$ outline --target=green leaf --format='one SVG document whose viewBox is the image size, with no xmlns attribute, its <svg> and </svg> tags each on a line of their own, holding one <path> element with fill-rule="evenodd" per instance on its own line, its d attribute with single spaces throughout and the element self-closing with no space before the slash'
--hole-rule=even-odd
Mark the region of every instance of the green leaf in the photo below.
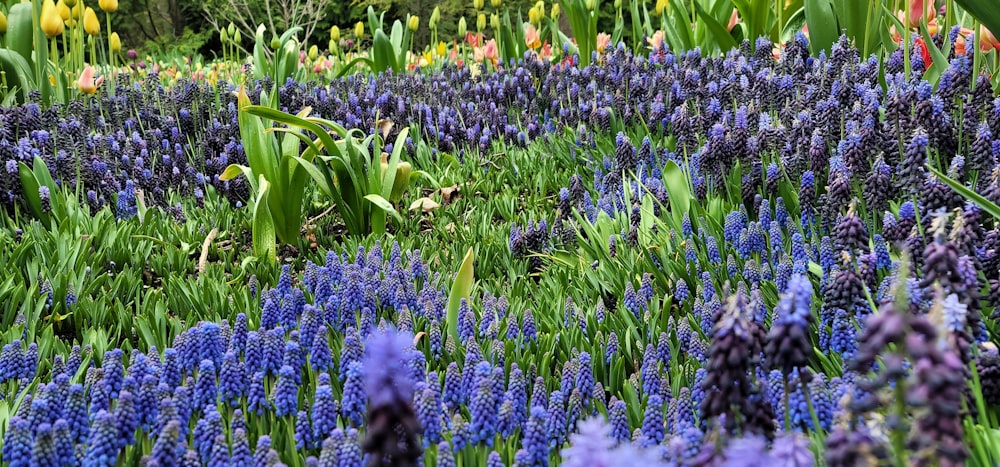
<svg viewBox="0 0 1000 467">
<path fill-rule="evenodd" d="M 456 342 L 460 342 L 460 338 L 458 334 L 458 310 L 462 298 L 468 299 L 474 280 L 474 264 L 475 256 L 474 249 L 470 247 L 462 263 L 451 288 L 449 296 L 447 320 L 448 331 Z"/>
<path fill-rule="evenodd" d="M 49 223 L 47 213 L 42 210 L 41 201 L 39 191 L 40 185 L 33 171 L 25 164 L 22 161 L 19 165 L 19 175 L 23 193 L 28 203 L 29 208 L 35 217 L 48 227 Z"/>
<path fill-rule="evenodd" d="M 6 75 L 8 89 L 17 89 L 22 102 L 27 97 L 27 93 L 36 88 L 34 77 L 34 71 L 29 62 L 16 52 L 6 49 L 0 49 L 0 71 L 3 71 Z"/>
<path fill-rule="evenodd" d="M 920 31 L 926 46 L 932 58 L 932 64 L 926 72 L 923 78 L 932 84 L 936 86 L 943 72 L 947 69 L 949 65 L 947 56 L 936 46 L 931 37 L 927 28 L 926 24 L 920 24 Z M 942 49 L 950 49 L 950 39 L 946 35 Z"/>
<path fill-rule="evenodd" d="M 683 171 L 673 160 L 667 163 L 663 173 L 664 182 L 668 193 L 671 213 L 674 219 L 674 227 L 679 229 L 683 219 L 683 214 L 689 211 L 692 197 L 688 183 L 688 179 L 686 175 Z"/>
<path fill-rule="evenodd" d="M 252 224 L 252 236 L 254 251 L 256 256 L 268 259 L 273 262 L 276 258 L 276 233 L 274 223 L 266 201 L 271 186 L 262 174 L 258 181 L 259 190 L 256 197 L 255 201 Z"/>
<path fill-rule="evenodd" d="M 981 195 L 970 189 L 956 180 L 949 177 L 935 168 L 928 164 L 928 169 L 939 179 L 965 198 L 971 201 L 996 219 L 1000 219 L 1000 206 L 998 206 Z"/>
<path fill-rule="evenodd" d="M 403 222 L 401 217 L 390 202 L 381 196 L 377 194 L 369 194 L 363 197 L 373 204 L 387 213 L 391 214 L 392 216 L 400 222 Z"/>
<path fill-rule="evenodd" d="M 5 44 L 7 49 L 20 55 L 29 65 L 32 63 L 33 39 L 34 28 L 32 18 L 32 10 L 33 6 L 31 2 L 23 2 L 12 5 L 7 13 L 7 31 L 5 35 Z"/>
<path fill-rule="evenodd" d="M 830 0 L 805 0 L 804 3 L 806 22 L 809 28 L 810 40 L 810 47 L 813 55 L 818 55 L 820 51 L 825 50 L 830 51 L 831 47 L 838 39 L 837 18 L 833 10 Z"/>
<path fill-rule="evenodd" d="M 695 9 L 701 19 L 711 32 L 723 51 L 731 50 L 736 48 L 737 44 L 731 33 L 724 27 L 698 3 L 694 2 Z"/>
<path fill-rule="evenodd" d="M 396 50 L 390 38 L 381 30 L 376 30 L 374 34 L 374 39 L 372 48 L 372 52 L 374 65 L 373 72 L 380 73 L 390 69 L 397 70 L 396 57 Z"/>
</svg>

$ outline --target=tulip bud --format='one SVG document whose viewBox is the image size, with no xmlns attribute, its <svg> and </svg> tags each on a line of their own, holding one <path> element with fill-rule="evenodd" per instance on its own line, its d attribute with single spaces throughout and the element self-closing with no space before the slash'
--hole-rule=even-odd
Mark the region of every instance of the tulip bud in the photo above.
<svg viewBox="0 0 1000 467">
<path fill-rule="evenodd" d="M 335 41 L 331 40 L 328 45 L 330 51 L 332 52 L 336 50 L 337 44 Z"/>
<path fill-rule="evenodd" d="M 56 5 L 57 10 L 59 15 L 64 22 L 69 21 L 71 12 L 70 7 L 65 4 L 64 1 L 60 0 Z"/>
<path fill-rule="evenodd" d="M 230 22 L 227 28 L 228 35 L 231 37 L 235 37 L 236 28 L 234 24 L 235 23 Z"/>
<path fill-rule="evenodd" d="M 477 30 L 481 32 L 481 31 L 485 29 L 486 25 L 486 18 L 485 14 L 480 13 L 477 17 Z"/>
<path fill-rule="evenodd" d="M 224 44 L 228 43 L 228 34 L 226 29 L 224 28 L 223 27 L 220 31 L 220 42 Z"/>
<path fill-rule="evenodd" d="M 96 15 L 96 13 L 91 7 L 87 7 L 84 12 L 83 23 L 84 29 L 86 33 L 92 36 L 97 36 L 100 32 L 100 23 Z"/>
<path fill-rule="evenodd" d="M 390 201 L 397 204 L 401 199 L 404 193 L 409 186 L 410 176 L 412 172 L 412 167 L 410 163 L 402 161 L 397 163 L 396 174 L 390 196 Z"/>
<path fill-rule="evenodd" d="M 279 38 L 277 36 L 273 36 L 270 42 L 270 46 L 273 50 L 277 50 L 281 47 L 281 43 Z"/>
<path fill-rule="evenodd" d="M 492 7 L 496 8 L 500 8 L 502 5 L 502 0 L 491 0 L 491 3 Z"/>
<path fill-rule="evenodd" d="M 331 41 L 335 42 L 339 42 L 340 38 L 340 30 L 338 26 L 335 25 L 331 27 L 330 34 Z"/>
<path fill-rule="evenodd" d="M 364 25 L 361 21 L 357 22 L 354 28 L 354 32 L 355 36 L 359 39 L 363 37 L 364 35 Z"/>
<path fill-rule="evenodd" d="M 615 0 L 614 3 L 614 9 L 617 10 L 618 10 L 622 8 L 622 0 Z"/>
<path fill-rule="evenodd" d="M 498 14 L 495 13 L 490 15 L 490 23 L 492 29 L 497 30 L 500 28 L 500 19 Z"/>
<path fill-rule="evenodd" d="M 318 57 L 318 53 L 319 53 L 317 45 L 312 45 L 309 50 L 308 53 L 308 57 L 310 61 L 315 61 Z"/>
<path fill-rule="evenodd" d="M 99 7 L 104 11 L 109 13 L 117 11 L 118 6 L 118 0 L 99 0 Z"/>
<path fill-rule="evenodd" d="M 47 38 L 52 38 L 61 34 L 64 30 L 64 22 L 58 13 L 57 8 L 53 0 L 45 0 L 42 6 L 40 18 L 40 25 Z"/>
<path fill-rule="evenodd" d="M 473 5 L 475 10 L 479 10 L 483 9 L 484 5 L 484 0 L 473 0 Z"/>
<path fill-rule="evenodd" d="M 408 20 L 408 27 L 411 32 L 415 32 L 418 30 L 419 26 L 419 17 L 417 16 L 411 16 Z"/>
<path fill-rule="evenodd" d="M 467 25 L 466 18 L 463 16 L 459 19 L 457 27 L 457 31 L 459 38 L 464 38 L 467 32 Z"/>
<path fill-rule="evenodd" d="M 435 6 L 434 10 L 432 12 L 431 16 L 430 16 L 428 25 L 431 30 L 436 30 L 438 24 L 440 20 L 441 12 L 439 7 Z"/>
<path fill-rule="evenodd" d="M 1 11 L 0 12 L 0 34 L 5 34 L 7 31 L 7 18 L 5 14 Z"/>
<path fill-rule="evenodd" d="M 84 12 L 85 7 L 82 3 L 78 3 L 73 7 L 71 9 L 71 21 L 76 20 L 80 20 Z"/>
<path fill-rule="evenodd" d="M 561 14 L 561 9 L 559 4 L 558 3 L 554 3 L 551 9 L 550 17 L 551 17 L 553 21 L 558 21 L 559 18 Z"/>
<path fill-rule="evenodd" d="M 116 53 L 120 52 L 122 44 L 119 36 L 117 32 L 112 32 L 110 39 L 110 45 L 112 52 Z"/>
<path fill-rule="evenodd" d="M 529 19 L 529 23 L 535 26 L 539 25 L 541 17 L 541 14 L 535 6 L 529 9 L 528 15 Z"/>
<path fill-rule="evenodd" d="M 664 11 L 667 6 L 667 0 L 657 0 L 656 5 L 655 3 L 654 11 L 656 15 L 663 15 Z"/>
<path fill-rule="evenodd" d="M 240 44 L 242 40 L 242 36 L 241 32 L 238 28 L 233 35 L 232 33 L 232 35 L 234 44 Z"/>
<path fill-rule="evenodd" d="M 588 11 L 589 11 L 593 12 L 596 7 L 596 0 L 587 0 L 586 6 Z"/>
</svg>

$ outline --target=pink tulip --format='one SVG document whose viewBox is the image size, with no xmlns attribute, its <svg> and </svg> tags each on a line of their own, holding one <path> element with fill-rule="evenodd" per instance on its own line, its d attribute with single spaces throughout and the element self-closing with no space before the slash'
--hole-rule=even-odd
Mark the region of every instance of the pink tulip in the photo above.
<svg viewBox="0 0 1000 467">
<path fill-rule="evenodd" d="M 90 65 L 86 65 L 77 82 L 78 89 L 85 94 L 95 94 L 98 87 L 102 84 L 104 80 L 103 76 L 98 78 L 95 80 L 95 74 L 96 70 Z"/>
</svg>

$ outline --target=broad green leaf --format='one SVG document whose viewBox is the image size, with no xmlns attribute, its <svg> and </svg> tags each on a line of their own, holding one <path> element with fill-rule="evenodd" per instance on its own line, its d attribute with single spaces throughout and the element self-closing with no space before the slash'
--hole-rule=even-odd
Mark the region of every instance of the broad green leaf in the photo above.
<svg viewBox="0 0 1000 467">
<path fill-rule="evenodd" d="M 458 334 L 458 311 L 461 299 L 468 299 L 470 294 L 474 279 L 474 264 L 475 256 L 474 249 L 470 247 L 463 261 L 452 285 L 449 296 L 447 319 L 448 331 L 456 342 L 460 342 L 460 338 Z"/>
<path fill-rule="evenodd" d="M 268 259 L 273 262 L 276 258 L 276 234 L 273 220 L 266 201 L 271 186 L 262 174 L 258 181 L 259 190 L 255 200 L 252 224 L 252 235 L 254 251 L 256 256 Z"/>
<path fill-rule="evenodd" d="M 49 223 L 47 213 L 42 210 L 41 201 L 39 191 L 40 185 L 33 171 L 25 164 L 22 161 L 19 165 L 19 175 L 22 188 L 25 197 L 28 202 L 28 206 L 35 217 L 48 227 Z"/>
<path fill-rule="evenodd" d="M 683 218 L 683 214 L 689 211 L 692 198 L 687 176 L 679 166 L 673 160 L 667 163 L 663 173 L 664 183 L 669 196 L 669 201 L 671 208 L 671 212 L 675 223 L 674 227 L 679 228 Z"/>
<path fill-rule="evenodd" d="M 837 18 L 833 10 L 830 0 L 805 0 L 804 3 L 806 22 L 809 28 L 810 38 L 810 47 L 813 55 L 818 55 L 821 50 L 830 50 L 833 43 L 837 42 L 839 35 L 837 25 Z"/>
<path fill-rule="evenodd" d="M 712 33 L 716 41 L 718 41 L 722 51 L 726 51 L 731 50 L 737 47 L 736 41 L 730 32 L 712 16 L 707 12 L 703 8 L 698 2 L 693 2 L 695 8 L 700 18 Z"/>
</svg>

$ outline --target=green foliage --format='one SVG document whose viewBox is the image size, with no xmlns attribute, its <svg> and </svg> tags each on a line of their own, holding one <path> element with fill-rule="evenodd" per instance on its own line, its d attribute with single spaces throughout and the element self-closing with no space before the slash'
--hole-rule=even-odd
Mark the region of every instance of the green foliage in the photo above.
<svg viewBox="0 0 1000 467">
<path fill-rule="evenodd" d="M 579 48 L 580 66 L 585 67 L 591 63 L 592 53 L 596 49 L 597 23 L 600 0 L 559 0 L 565 15 L 570 23 L 577 46 Z"/>
<path fill-rule="evenodd" d="M 474 280 L 474 270 L 475 254 L 474 250 L 471 246 L 465 256 L 450 290 L 448 305 L 447 320 L 448 331 L 453 339 L 457 342 L 460 340 L 458 332 L 458 324 L 459 318 L 458 314 L 461 302 L 464 299 L 468 300 Z"/>
<path fill-rule="evenodd" d="M 244 88 L 241 88 L 239 98 L 239 120 L 241 140 L 247 157 L 248 165 L 231 164 L 219 178 L 227 180 L 244 174 L 251 186 L 253 193 L 253 232 L 254 250 L 258 256 L 274 260 L 277 240 L 289 244 L 297 244 L 302 220 L 302 204 L 309 175 L 293 160 L 298 156 L 298 139 L 292 134 L 273 127 L 272 123 L 261 118 L 249 110 L 252 106 Z M 268 102 L 267 95 L 261 95 L 261 102 Z"/>
<path fill-rule="evenodd" d="M 371 232 L 385 233 L 387 214 L 402 222 L 401 217 L 390 202 L 397 175 L 397 170 L 408 130 L 404 128 L 398 135 L 391 154 L 383 168 L 377 156 L 383 143 L 377 133 L 366 137 L 357 129 L 349 130 L 331 121 L 310 117 L 304 112 L 296 116 L 263 106 L 252 106 L 245 109 L 246 113 L 289 126 L 285 138 L 294 138 L 306 144 L 306 149 L 299 155 L 291 154 L 297 150 L 298 144 L 288 147 L 292 150 L 286 154 L 290 165 L 294 163 L 301 174 L 311 176 L 319 190 L 333 201 L 350 234 L 358 236 Z M 369 147 L 375 148 L 371 153 Z"/>
</svg>

